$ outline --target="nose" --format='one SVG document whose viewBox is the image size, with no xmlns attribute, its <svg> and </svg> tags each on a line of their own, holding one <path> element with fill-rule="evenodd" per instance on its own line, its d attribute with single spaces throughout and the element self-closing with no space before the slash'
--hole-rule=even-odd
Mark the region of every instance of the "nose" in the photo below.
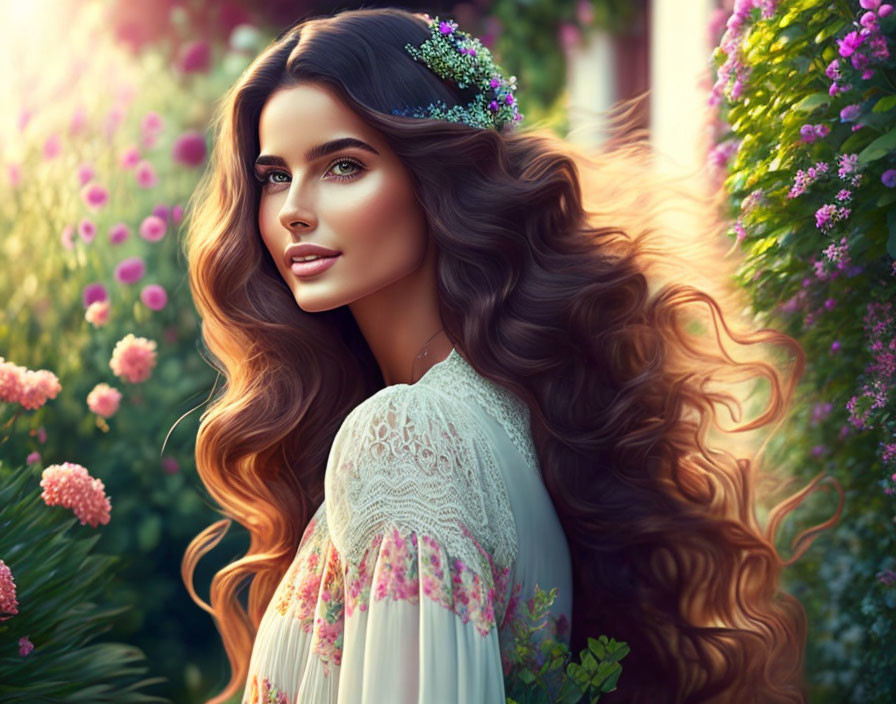
<svg viewBox="0 0 896 704">
<path fill-rule="evenodd" d="M 284 227 L 292 232 L 302 228 L 311 229 L 316 226 L 316 218 L 313 211 L 306 202 L 307 198 L 301 197 L 299 180 L 294 179 L 279 214 L 279 220 Z"/>
</svg>

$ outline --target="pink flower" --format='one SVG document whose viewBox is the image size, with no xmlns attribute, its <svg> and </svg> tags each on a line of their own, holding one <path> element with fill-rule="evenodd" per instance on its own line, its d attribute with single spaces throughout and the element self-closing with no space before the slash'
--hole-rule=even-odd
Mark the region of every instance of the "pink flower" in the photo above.
<svg viewBox="0 0 896 704">
<path fill-rule="evenodd" d="M 22 132 L 26 129 L 32 117 L 32 112 L 24 108 L 19 114 L 17 122 L 18 131 Z"/>
<path fill-rule="evenodd" d="M 91 283 L 84 287 L 82 294 L 82 301 L 85 308 L 91 306 L 89 305 L 96 301 L 106 301 L 108 298 L 108 294 L 104 286 L 100 283 Z"/>
<path fill-rule="evenodd" d="M 105 487 L 101 479 L 90 477 L 87 468 L 67 461 L 60 465 L 51 465 L 43 470 L 40 486 L 43 490 L 41 497 L 47 506 L 62 506 L 73 511 L 83 526 L 88 523 L 93 527 L 109 524 L 111 505 L 104 491 Z"/>
<path fill-rule="evenodd" d="M 47 138 L 43 147 L 43 154 L 45 158 L 50 159 L 54 158 L 60 154 L 61 150 L 61 142 L 58 135 L 54 134 Z"/>
<path fill-rule="evenodd" d="M 131 332 L 116 344 L 110 363 L 110 367 L 115 374 L 124 380 L 133 383 L 142 382 L 149 378 L 152 369 L 156 363 L 156 342 L 142 337 L 135 337 Z"/>
<path fill-rule="evenodd" d="M 139 229 L 139 233 L 142 238 L 151 242 L 156 242 L 160 240 L 165 236 L 167 227 L 165 220 L 155 215 L 149 215 L 142 222 Z"/>
<path fill-rule="evenodd" d="M 77 177 L 80 185 L 84 186 L 92 180 L 95 174 L 95 172 L 92 166 L 88 164 L 81 164 L 77 170 Z"/>
<path fill-rule="evenodd" d="M 104 300 L 91 303 L 88 307 L 85 314 L 85 319 L 95 327 L 102 327 L 108 323 L 110 307 L 109 302 Z"/>
<path fill-rule="evenodd" d="M 29 453 L 26 459 L 26 463 L 29 464 L 40 462 L 41 456 L 39 452 L 35 451 Z"/>
<path fill-rule="evenodd" d="M 105 133 L 107 137 L 111 137 L 116 132 L 124 117 L 124 109 L 120 106 L 115 105 L 107 114 L 104 126 Z"/>
<path fill-rule="evenodd" d="M 150 188 L 154 186 L 159 182 L 155 171 L 151 163 L 145 160 L 141 160 L 136 166 L 135 176 L 138 186 L 145 188 Z"/>
<path fill-rule="evenodd" d="M 126 169 L 130 169 L 136 166 L 140 161 L 140 153 L 138 148 L 132 145 L 126 148 L 121 154 L 119 158 L 119 164 Z"/>
<path fill-rule="evenodd" d="M 20 638 L 18 642 L 19 646 L 18 654 L 21 656 L 26 656 L 30 654 L 34 649 L 33 643 L 25 636 Z"/>
<path fill-rule="evenodd" d="M 142 289 L 140 296 L 142 302 L 149 308 L 156 311 L 161 310 L 167 305 L 167 295 L 165 289 L 161 286 L 157 284 L 149 284 Z"/>
<path fill-rule="evenodd" d="M 857 104 L 852 104 L 843 108 L 840 112 L 840 116 L 841 122 L 849 122 L 855 120 L 860 113 L 860 106 Z"/>
<path fill-rule="evenodd" d="M 33 371 L 5 360 L 0 356 L 0 401 L 20 404 L 28 410 L 33 410 L 45 404 L 48 398 L 55 399 L 61 389 L 58 378 L 51 372 L 47 370 Z"/>
<path fill-rule="evenodd" d="M 881 0 L 859 0 L 859 3 L 862 8 L 868 10 L 877 10 L 881 4 Z"/>
<path fill-rule="evenodd" d="M 16 585 L 10 569 L 1 558 L 0 561 L 0 613 L 8 615 L 0 616 L 0 622 L 18 614 L 18 605 L 16 593 Z"/>
<path fill-rule="evenodd" d="M 893 6 L 890 4 L 882 4 L 878 10 L 878 17 L 883 18 L 889 15 L 893 10 Z"/>
<path fill-rule="evenodd" d="M 145 274 L 145 264 L 142 258 L 137 256 L 123 259 L 116 268 L 115 273 L 115 278 L 121 283 L 132 284 L 138 281 Z"/>
<path fill-rule="evenodd" d="M 87 405 L 92 412 L 106 418 L 110 417 L 116 413 L 119 409 L 120 401 L 122 396 L 121 392 L 105 383 L 98 383 L 89 393 L 87 397 Z"/>
<path fill-rule="evenodd" d="M 167 222 L 169 215 L 170 210 L 168 206 L 164 203 L 160 203 L 155 205 L 152 211 L 152 214 L 158 217 Z"/>
<path fill-rule="evenodd" d="M 93 211 L 97 211 L 107 204 L 109 197 L 109 193 L 107 189 L 99 184 L 91 183 L 84 186 L 81 192 L 82 198 L 87 206 Z"/>
<path fill-rule="evenodd" d="M 164 473 L 169 475 L 176 474 L 179 470 L 179 464 L 175 458 L 170 456 L 166 456 L 162 461 L 162 466 Z"/>
<path fill-rule="evenodd" d="M 180 205 L 175 205 L 172 209 L 171 214 L 172 222 L 175 224 L 179 224 L 183 217 L 183 207 Z"/>
<path fill-rule="evenodd" d="M 0 356 L 0 401 L 12 403 L 17 403 L 20 397 L 23 380 L 23 368 L 10 362 L 5 361 Z"/>
<path fill-rule="evenodd" d="M 83 106 L 79 106 L 74 111 L 72 115 L 69 127 L 69 134 L 74 136 L 83 132 L 87 124 L 87 115 Z"/>
<path fill-rule="evenodd" d="M 179 54 L 177 61 L 177 68 L 184 73 L 206 72 L 210 66 L 210 48 L 208 43 L 203 40 L 195 40 L 183 46 Z"/>
<path fill-rule="evenodd" d="M 130 235 L 130 228 L 124 223 L 117 223 L 110 228 L 108 236 L 110 244 L 117 245 L 127 240 Z"/>
<path fill-rule="evenodd" d="M 163 130 L 164 126 L 164 122 L 161 116 L 156 111 L 149 111 L 143 118 L 141 122 L 141 130 L 144 135 L 149 134 L 157 134 Z"/>
<path fill-rule="evenodd" d="M 7 165 L 7 175 L 9 182 L 12 187 L 16 187 L 20 185 L 21 181 L 21 165 L 13 163 Z"/>
<path fill-rule="evenodd" d="M 577 26 L 573 23 L 564 21 L 559 24 L 557 34 L 557 39 L 562 49 L 567 50 L 578 44 L 581 38 L 581 33 Z"/>
<path fill-rule="evenodd" d="M 190 131 L 183 134 L 176 139 L 172 148 L 172 158 L 175 162 L 186 166 L 197 167 L 202 164 L 206 156 L 206 143 L 204 137 L 199 133 L 195 131 Z"/>
<path fill-rule="evenodd" d="M 78 226 L 78 232 L 83 241 L 86 243 L 92 242 L 96 234 L 96 226 L 94 222 L 89 219 L 85 218 L 81 220 Z"/>
</svg>

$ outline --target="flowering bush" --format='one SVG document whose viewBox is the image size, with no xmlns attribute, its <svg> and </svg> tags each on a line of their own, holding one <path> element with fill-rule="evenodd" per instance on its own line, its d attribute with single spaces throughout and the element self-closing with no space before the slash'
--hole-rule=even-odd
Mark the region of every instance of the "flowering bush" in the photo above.
<svg viewBox="0 0 896 704">
<path fill-rule="evenodd" d="M 892 5 L 877 0 L 825 3 L 802 0 L 736 0 L 714 58 L 718 76 L 709 101 L 719 110 L 718 141 L 709 160 L 721 173 L 731 206 L 731 237 L 744 254 L 738 282 L 750 292 L 754 310 L 801 341 L 810 362 L 800 388 L 802 403 L 790 428 L 773 439 L 771 451 L 792 461 L 798 472 L 810 477 L 826 466 L 846 490 L 846 508 L 829 544 L 793 568 L 791 590 L 805 593 L 810 625 L 807 656 L 815 701 L 891 701 L 895 699 L 896 633 L 892 619 L 896 590 L 885 578 L 896 565 L 896 534 L 891 520 L 896 492 L 896 330 L 892 312 L 896 294 L 896 76 L 892 56 L 896 25 Z M 831 505 L 814 507 L 818 517 L 829 518 Z"/>
</svg>

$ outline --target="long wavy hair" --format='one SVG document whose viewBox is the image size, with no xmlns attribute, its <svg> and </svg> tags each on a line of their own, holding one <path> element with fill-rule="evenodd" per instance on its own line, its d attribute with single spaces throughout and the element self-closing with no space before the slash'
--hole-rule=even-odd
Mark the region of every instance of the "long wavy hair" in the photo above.
<svg viewBox="0 0 896 704">
<path fill-rule="evenodd" d="M 260 111 L 273 90 L 302 81 L 323 82 L 383 135 L 409 171 L 438 251 L 438 295 L 446 334 L 480 374 L 509 389 L 527 403 L 541 472 L 571 549 L 574 582 L 571 647 L 574 656 L 600 633 L 627 642 L 631 649 L 610 702 L 723 701 L 803 702 L 806 695 L 802 670 L 807 626 L 803 605 L 779 589 L 780 570 L 803 553 L 814 535 L 833 524 L 837 516 L 803 533 L 793 558 L 785 562 L 773 546 L 777 525 L 821 482 L 822 476 L 769 510 L 764 529 L 757 518 L 758 488 L 785 478 L 757 468 L 768 438 L 783 422 L 806 361 L 798 341 L 774 329 L 756 329 L 728 281 L 718 199 L 659 173 L 644 135 L 636 132 L 599 150 L 578 147 L 541 125 L 500 132 L 440 121 L 393 116 L 394 107 L 465 103 L 470 98 L 409 57 L 403 45 L 422 43 L 430 34 L 422 16 L 392 8 L 355 10 L 307 20 L 286 30 L 259 55 L 223 99 L 215 116 L 216 139 L 209 168 L 190 203 L 186 250 L 192 294 L 202 319 L 202 337 L 225 384 L 203 414 L 195 448 L 199 476 L 226 518 L 205 529 L 187 547 L 181 572 L 192 599 L 215 618 L 232 669 L 228 685 L 208 703 L 219 704 L 244 687 L 255 633 L 273 592 L 290 564 L 306 525 L 323 498 L 324 473 L 332 440 L 348 412 L 385 385 L 377 363 L 347 307 L 311 314 L 300 309 L 262 242 L 258 228 L 259 186 L 253 176 Z M 196 563 L 219 542 L 234 519 L 251 537 L 248 553 L 215 573 L 206 605 L 191 584 Z M 762 386 L 766 402 L 759 416 L 726 430 L 718 422 L 716 403 L 741 418 L 740 398 Z M 726 342 L 742 346 L 739 361 L 726 348 Z M 238 598 L 249 583 L 245 608 Z"/>
</svg>

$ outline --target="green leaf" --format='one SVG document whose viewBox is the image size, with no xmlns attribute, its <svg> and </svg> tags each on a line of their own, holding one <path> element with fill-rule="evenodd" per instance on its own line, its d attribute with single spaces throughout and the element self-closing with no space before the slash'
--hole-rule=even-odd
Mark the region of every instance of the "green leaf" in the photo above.
<svg viewBox="0 0 896 704">
<path fill-rule="evenodd" d="M 889 95 L 883 97 L 876 102 L 872 110 L 873 113 L 886 112 L 896 107 L 896 95 Z"/>
<path fill-rule="evenodd" d="M 859 153 L 858 158 L 858 162 L 864 164 L 874 161 L 885 156 L 891 151 L 896 148 L 896 127 L 885 134 L 871 142 L 866 148 Z"/>
<path fill-rule="evenodd" d="M 818 32 L 814 40 L 816 44 L 819 44 L 829 37 L 838 33 L 841 29 L 848 24 L 845 20 L 830 21 L 825 27 Z"/>
<path fill-rule="evenodd" d="M 793 106 L 792 110 L 799 112 L 810 112 L 823 105 L 827 105 L 831 101 L 831 97 L 826 93 L 819 92 L 808 95 Z"/>
</svg>

